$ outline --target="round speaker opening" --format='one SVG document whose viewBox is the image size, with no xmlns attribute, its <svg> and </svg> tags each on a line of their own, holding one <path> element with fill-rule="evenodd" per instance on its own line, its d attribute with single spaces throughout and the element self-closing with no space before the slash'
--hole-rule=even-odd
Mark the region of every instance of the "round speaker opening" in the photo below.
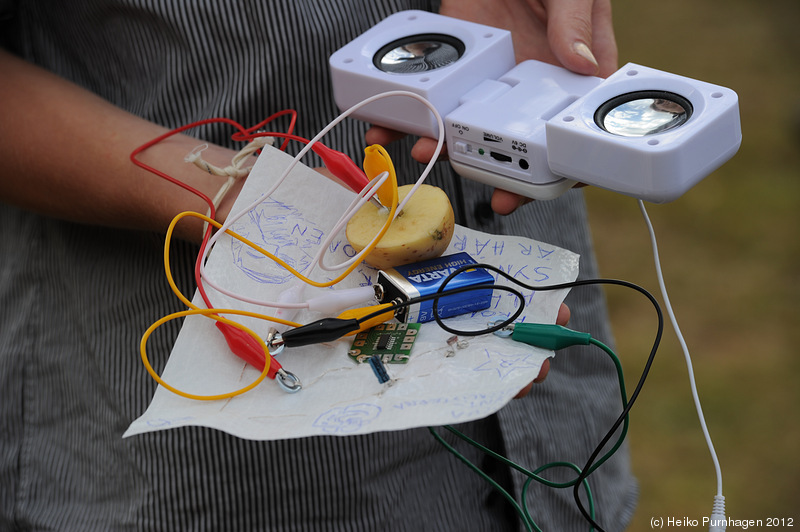
<svg viewBox="0 0 800 532">
<path fill-rule="evenodd" d="M 419 34 L 402 38 L 391 42 L 382 47 L 373 58 L 374 65 L 382 71 L 391 73 L 410 74 L 435 70 L 458 61 L 464 53 L 465 47 L 463 42 L 452 36 L 441 34 Z"/>
<path fill-rule="evenodd" d="M 642 137 L 664 132 L 681 126 L 691 117 L 693 110 L 691 103 L 685 98 L 677 94 L 665 91 L 649 90 L 628 93 L 612 98 L 599 107 L 595 113 L 594 118 L 596 124 L 607 132 L 617 135 L 628 137 Z"/>
</svg>

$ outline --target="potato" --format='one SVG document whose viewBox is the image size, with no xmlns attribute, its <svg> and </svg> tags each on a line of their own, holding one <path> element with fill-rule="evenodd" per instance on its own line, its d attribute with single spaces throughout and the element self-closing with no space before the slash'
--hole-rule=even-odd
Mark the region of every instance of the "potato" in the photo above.
<svg viewBox="0 0 800 532">
<path fill-rule="evenodd" d="M 379 270 L 441 256 L 448 246 L 453 235 L 455 222 L 453 210 L 448 197 L 439 187 L 422 184 L 392 223 L 380 242 L 363 261 Z M 384 225 L 388 216 L 388 212 L 383 212 L 371 203 L 367 203 L 347 222 L 346 237 L 351 246 L 358 252 L 364 249 Z M 399 201 L 403 200 L 414 185 L 406 185 L 398 188 Z"/>
</svg>

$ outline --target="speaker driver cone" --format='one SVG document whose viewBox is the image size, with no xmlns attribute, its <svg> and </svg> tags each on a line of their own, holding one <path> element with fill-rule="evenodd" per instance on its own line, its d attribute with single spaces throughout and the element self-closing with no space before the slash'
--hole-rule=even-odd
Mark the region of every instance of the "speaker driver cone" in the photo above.
<svg viewBox="0 0 800 532">
<path fill-rule="evenodd" d="M 465 51 L 465 46 L 462 41 L 452 36 L 441 34 L 421 34 L 405 37 L 391 42 L 382 47 L 373 58 L 374 65 L 382 71 L 390 73 L 409 74 L 429 71 L 437 69 L 458 61 Z"/>
<path fill-rule="evenodd" d="M 675 93 L 651 90 L 633 92 L 621 95 L 611 99 L 598 108 L 595 114 L 595 121 L 598 126 L 610 133 L 627 137 L 643 137 L 670 130 L 681 126 L 691 117 L 693 110 L 691 103 L 685 98 Z"/>
</svg>

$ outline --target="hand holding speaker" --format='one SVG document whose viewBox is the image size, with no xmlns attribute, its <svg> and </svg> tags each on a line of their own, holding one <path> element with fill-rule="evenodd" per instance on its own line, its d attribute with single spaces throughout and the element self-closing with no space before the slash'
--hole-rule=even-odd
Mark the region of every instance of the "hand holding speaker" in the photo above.
<svg viewBox="0 0 800 532">
<path fill-rule="evenodd" d="M 421 11 L 406 11 L 392 15 L 333 54 L 330 60 L 336 102 L 346 110 L 368 97 L 395 90 L 413 92 L 429 101 L 444 118 L 444 132 L 440 131 L 429 110 L 411 98 L 400 96 L 379 100 L 361 108 L 352 116 L 386 128 L 427 137 L 446 136 L 450 164 L 460 175 L 531 199 L 555 199 L 579 181 L 655 203 L 673 201 L 735 154 L 741 142 L 737 95 L 729 89 L 631 63 L 606 78 L 581 75 L 543 61 L 527 60 L 517 64 L 511 33 L 503 29 Z M 549 23 L 547 34 L 560 43 L 554 46 L 553 58 L 569 50 L 586 59 L 581 39 L 568 32 L 561 34 Z M 519 18 L 514 24 L 536 24 L 537 10 L 524 10 L 521 3 L 512 3 L 523 14 L 483 11 L 482 20 Z M 610 27 L 587 34 L 604 43 L 602 71 L 616 54 L 608 40 L 614 38 Z M 506 202 L 494 200 L 495 211 L 512 210 L 519 202 L 518 197 L 505 195 Z M 542 35 L 538 32 L 516 43 L 527 51 Z M 390 139 L 379 132 L 370 133 L 371 143 Z M 425 159 L 425 144 L 416 146 L 414 156 Z M 592 13 L 602 4 L 593 4 Z"/>
<path fill-rule="evenodd" d="M 443 0 L 439 14 L 459 19 L 508 30 L 511 34 L 517 63 L 532 59 L 563 67 L 578 74 L 606 77 L 617 70 L 617 50 L 612 21 L 610 0 Z"/>
<path fill-rule="evenodd" d="M 617 47 L 613 29 L 610 0 L 604 0 L 494 0 L 443 0 L 439 14 L 505 29 L 511 32 L 517 63 L 527 60 L 537 60 L 564 67 L 571 71 L 579 74 L 599 76 L 605 78 L 618 69 Z M 531 198 L 500 189 L 495 189 L 491 204 L 496 213 L 504 215 L 509 214 L 522 204 L 529 202 Z M 421 162 L 428 162 L 435 147 L 435 140 L 421 137 L 411 154 Z"/>
</svg>

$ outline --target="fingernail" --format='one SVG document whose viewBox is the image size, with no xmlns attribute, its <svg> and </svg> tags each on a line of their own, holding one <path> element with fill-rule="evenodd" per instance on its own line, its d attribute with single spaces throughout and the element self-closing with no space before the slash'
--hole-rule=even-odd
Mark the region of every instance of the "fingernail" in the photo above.
<svg viewBox="0 0 800 532">
<path fill-rule="evenodd" d="M 599 68 L 599 65 L 595 57 L 588 46 L 582 42 L 576 42 L 573 46 L 574 52 L 585 59 L 591 62 L 594 66 Z"/>
</svg>

